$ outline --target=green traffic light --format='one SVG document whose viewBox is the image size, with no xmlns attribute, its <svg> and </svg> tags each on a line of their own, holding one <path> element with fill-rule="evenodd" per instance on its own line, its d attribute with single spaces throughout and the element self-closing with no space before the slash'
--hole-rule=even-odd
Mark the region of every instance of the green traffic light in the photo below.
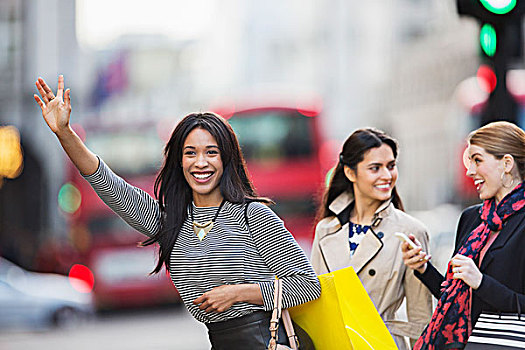
<svg viewBox="0 0 525 350">
<path fill-rule="evenodd" d="M 493 57 L 496 51 L 497 37 L 495 29 L 492 25 L 488 24 L 484 24 L 480 31 L 480 44 L 482 49 L 487 56 Z"/>
<path fill-rule="evenodd" d="M 489 11 L 496 14 L 505 14 L 511 11 L 516 6 L 517 0 L 479 0 L 484 7 Z"/>
<path fill-rule="evenodd" d="M 60 188 L 58 196 L 58 202 L 60 209 L 67 213 L 72 214 L 76 212 L 79 208 L 81 203 L 81 193 L 75 185 L 71 183 L 66 183 Z"/>
</svg>

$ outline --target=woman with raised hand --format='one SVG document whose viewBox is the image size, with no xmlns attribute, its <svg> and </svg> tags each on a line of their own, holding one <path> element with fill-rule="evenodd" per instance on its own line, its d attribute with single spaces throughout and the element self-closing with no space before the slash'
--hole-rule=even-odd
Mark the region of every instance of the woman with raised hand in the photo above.
<svg viewBox="0 0 525 350">
<path fill-rule="evenodd" d="M 454 253 L 444 277 L 429 261 L 419 247 L 412 249 L 405 243 L 402 248 L 404 263 L 415 271 L 416 275 L 429 289 L 439 301 L 430 323 L 416 344 L 416 349 L 463 349 L 482 311 L 507 312 L 517 312 L 525 309 L 525 255 L 522 250 L 525 245 L 525 188 L 523 181 L 525 174 L 525 132 L 514 124 L 506 122 L 493 122 L 472 132 L 468 137 L 468 147 L 465 152 L 464 159 L 468 177 L 472 177 L 482 203 L 465 209 L 460 216 L 456 234 Z"/>
<path fill-rule="evenodd" d="M 258 197 L 248 177 L 238 141 L 230 125 L 221 117 L 212 113 L 191 113 L 177 124 L 164 150 L 165 160 L 155 182 L 155 199 L 142 190 L 127 183 L 108 168 L 103 161 L 89 150 L 70 127 L 71 102 L 69 88 L 64 93 L 64 77 L 59 75 L 56 97 L 41 77 L 35 82 L 40 95 L 34 96 L 50 129 L 54 132 L 68 156 L 104 202 L 130 225 L 148 237 L 143 244 L 159 244 L 159 261 L 153 272 L 158 272 L 165 266 L 184 303 L 192 315 L 207 326 L 212 349 L 266 349 L 270 338 L 269 326 L 273 304 L 273 282 L 276 276 L 283 281 L 283 309 L 320 297 L 319 281 L 305 255 L 283 223 L 266 204 L 271 204 L 269 199 Z M 279 327 L 279 343 L 288 344 L 283 328 Z"/>
<path fill-rule="evenodd" d="M 398 174 L 397 166 L 398 144 L 394 139 L 383 132 L 372 128 L 358 129 L 348 137 L 343 146 L 337 166 L 323 200 L 319 216 L 320 220 L 316 227 L 311 260 L 315 270 L 319 275 L 349 266 L 353 267 L 392 335 L 399 349 L 410 349 L 408 338 L 415 342 L 430 319 L 432 308 L 431 296 L 423 284 L 418 281 L 410 270 L 405 267 L 399 253 L 401 243 L 395 236 L 396 231 L 415 235 L 423 245 L 424 249 L 428 251 L 428 235 L 425 227 L 418 221 L 404 212 L 403 205 L 396 189 Z M 397 314 L 405 299 L 408 322 L 401 320 Z"/>
</svg>

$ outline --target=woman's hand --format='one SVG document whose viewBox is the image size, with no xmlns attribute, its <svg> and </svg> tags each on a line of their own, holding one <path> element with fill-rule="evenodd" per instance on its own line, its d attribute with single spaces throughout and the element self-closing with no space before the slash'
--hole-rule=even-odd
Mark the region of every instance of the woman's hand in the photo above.
<svg viewBox="0 0 525 350">
<path fill-rule="evenodd" d="M 64 92 L 64 79 L 61 74 L 58 79 L 58 86 L 56 96 L 54 95 L 52 91 L 43 79 L 39 77 L 36 82 L 36 86 L 42 98 L 35 94 L 34 96 L 35 100 L 39 105 L 42 111 L 42 115 L 51 130 L 57 135 L 63 131 L 69 131 L 69 122 L 71 111 L 70 90 L 68 89 Z"/>
<path fill-rule="evenodd" d="M 69 123 L 71 111 L 70 91 L 68 88 L 64 93 L 64 79 L 61 74 L 58 79 L 58 86 L 56 96 L 42 78 L 38 78 L 36 82 L 36 86 L 42 98 L 35 94 L 34 98 L 41 108 L 43 117 L 50 129 L 54 132 L 68 156 L 82 174 L 88 175 L 92 174 L 98 169 L 99 163 L 98 159 L 83 143 L 76 133 L 70 127 Z"/>
<path fill-rule="evenodd" d="M 483 276 L 483 275 L 478 268 L 472 259 L 459 254 L 457 254 L 451 259 L 451 263 L 453 275 L 453 279 L 460 279 L 462 280 L 473 289 L 476 290 L 480 286 Z"/>
<path fill-rule="evenodd" d="M 425 271 L 427 266 L 427 262 L 431 257 L 431 256 L 422 251 L 421 243 L 417 240 L 413 234 L 409 234 L 408 237 L 416 244 L 417 248 L 411 248 L 407 242 L 402 243 L 401 248 L 403 255 L 402 254 L 404 264 L 408 267 L 421 273 Z"/>
<path fill-rule="evenodd" d="M 223 312 L 229 309 L 234 304 L 238 302 L 248 302 L 254 304 L 261 305 L 263 304 L 262 295 L 259 285 L 255 284 L 240 284 L 238 285 L 224 285 L 216 287 L 197 298 L 193 302 L 193 304 L 198 305 L 201 310 L 205 310 L 207 312 Z"/>
</svg>

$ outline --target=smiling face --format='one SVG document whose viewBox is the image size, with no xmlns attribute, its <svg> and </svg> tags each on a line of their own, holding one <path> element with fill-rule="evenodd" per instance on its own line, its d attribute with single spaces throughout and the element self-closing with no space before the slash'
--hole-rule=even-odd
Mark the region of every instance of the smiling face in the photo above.
<svg viewBox="0 0 525 350">
<path fill-rule="evenodd" d="M 469 145 L 465 152 L 465 165 L 467 168 L 467 175 L 473 179 L 480 199 L 485 200 L 495 197 L 498 202 L 505 194 L 509 192 L 509 189 L 504 187 L 501 180 L 502 174 L 505 170 L 505 166 L 504 159 L 498 159 L 481 147 L 474 145 Z"/>
<path fill-rule="evenodd" d="M 393 190 L 397 180 L 398 172 L 394 155 L 391 147 L 383 143 L 380 147 L 372 148 L 366 152 L 362 161 L 358 163 L 356 171 L 347 166 L 344 168 L 346 177 L 353 183 L 354 194 L 356 201 L 367 201 L 371 205 L 379 206 L 382 202 L 391 198 Z"/>
<path fill-rule="evenodd" d="M 200 128 L 196 128 L 188 134 L 183 144 L 182 157 L 182 167 L 184 176 L 193 193 L 193 199 L 196 206 L 218 206 L 222 200 L 219 186 L 223 171 L 223 165 L 219 148 L 216 140 L 207 130 Z"/>
</svg>

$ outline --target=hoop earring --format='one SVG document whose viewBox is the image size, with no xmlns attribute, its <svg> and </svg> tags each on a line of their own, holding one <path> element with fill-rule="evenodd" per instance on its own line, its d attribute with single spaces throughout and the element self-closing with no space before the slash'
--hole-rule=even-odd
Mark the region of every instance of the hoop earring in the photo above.
<svg viewBox="0 0 525 350">
<path fill-rule="evenodd" d="M 500 177 L 502 186 L 505 188 L 511 188 L 514 183 L 514 179 L 510 173 L 502 172 L 501 176 Z M 510 184 L 506 185 L 504 179 L 505 175 L 509 175 L 511 176 L 511 180 Z"/>
</svg>

